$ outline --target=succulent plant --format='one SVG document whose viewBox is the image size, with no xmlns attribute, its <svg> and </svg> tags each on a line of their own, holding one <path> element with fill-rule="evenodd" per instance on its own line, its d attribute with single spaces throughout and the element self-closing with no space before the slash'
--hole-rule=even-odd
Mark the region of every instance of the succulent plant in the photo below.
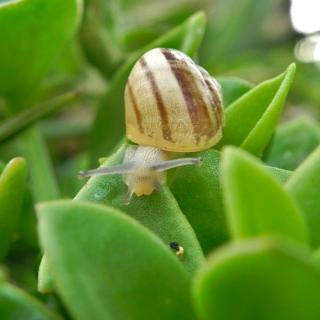
<svg viewBox="0 0 320 320">
<path fill-rule="evenodd" d="M 79 0 L 21 0 L 17 1 L 0 1 L 0 94 L 4 102 L 1 110 L 0 139 L 0 156 L 5 160 L 0 166 L 0 315 L 1 319 L 226 319 L 293 319 L 316 320 L 320 318 L 318 298 L 320 294 L 320 196 L 320 128 L 318 123 L 305 117 L 278 125 L 297 68 L 292 63 L 279 75 L 256 85 L 236 77 L 218 77 L 222 87 L 225 106 L 225 126 L 222 140 L 212 148 L 191 154 L 202 159 L 202 165 L 181 167 L 170 171 L 166 184 L 148 196 L 134 196 L 129 204 L 124 204 L 127 188 L 121 176 L 94 176 L 85 183 L 76 180 L 76 171 L 100 158 L 101 168 L 122 164 L 129 141 L 124 137 L 124 92 L 127 79 L 132 67 L 144 52 L 157 47 L 177 49 L 196 58 L 206 27 L 206 18 L 202 12 L 197 12 L 173 28 L 161 36 L 149 34 L 151 42 L 134 47 L 134 39 L 138 44 L 148 32 L 123 33 L 123 48 L 112 43 L 113 33 L 93 36 L 103 23 L 99 14 L 99 1 L 86 1 L 85 10 Z M 97 105 L 89 134 L 88 161 L 78 158 L 71 172 L 76 195 L 65 200 L 60 194 L 42 128 L 36 123 L 59 109 L 85 101 Z M 61 51 L 74 40 L 83 12 L 84 17 L 78 39 L 92 68 L 98 68 L 109 84 L 101 97 L 86 87 L 79 93 L 78 80 L 63 85 L 63 90 L 54 83 L 46 84 Z M 215 54 L 223 49 L 223 42 L 219 40 L 219 46 Z M 72 62 L 80 56 L 70 52 Z M 75 65 L 64 80 L 74 73 Z M 37 281 L 34 273 L 40 268 Z M 68 126 L 66 121 L 58 130 Z"/>
</svg>

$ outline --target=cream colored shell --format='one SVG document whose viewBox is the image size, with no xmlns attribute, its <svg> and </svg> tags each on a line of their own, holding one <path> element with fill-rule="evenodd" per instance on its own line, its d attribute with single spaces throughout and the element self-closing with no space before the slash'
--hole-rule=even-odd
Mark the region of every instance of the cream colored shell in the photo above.
<svg viewBox="0 0 320 320">
<path fill-rule="evenodd" d="M 177 50 L 157 48 L 145 53 L 135 65 L 129 76 L 125 91 L 126 129 L 128 139 L 140 145 L 147 145 L 159 148 L 163 150 L 177 152 L 192 152 L 204 150 L 214 145 L 221 139 L 224 120 L 222 101 L 219 85 L 204 69 L 196 65 L 188 56 Z"/>
</svg>

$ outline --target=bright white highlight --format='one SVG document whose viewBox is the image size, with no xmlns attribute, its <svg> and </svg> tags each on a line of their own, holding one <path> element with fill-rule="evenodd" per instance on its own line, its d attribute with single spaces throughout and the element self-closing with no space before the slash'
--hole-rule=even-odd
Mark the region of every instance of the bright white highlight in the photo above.
<svg viewBox="0 0 320 320">
<path fill-rule="evenodd" d="M 320 31 L 320 0 L 291 0 L 291 7 L 290 11 L 292 23 L 295 30 L 302 33 L 308 34 Z"/>
<path fill-rule="evenodd" d="M 320 34 L 315 35 L 309 36 L 303 39 L 298 42 L 295 48 L 295 55 L 297 59 L 303 62 L 309 63 L 314 62 L 320 62 Z"/>
</svg>

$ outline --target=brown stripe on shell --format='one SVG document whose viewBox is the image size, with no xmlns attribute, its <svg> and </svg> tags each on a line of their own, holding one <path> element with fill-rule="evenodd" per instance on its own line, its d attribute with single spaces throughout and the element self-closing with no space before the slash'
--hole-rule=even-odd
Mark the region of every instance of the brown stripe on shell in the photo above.
<svg viewBox="0 0 320 320">
<path fill-rule="evenodd" d="M 162 53 L 168 61 L 176 61 L 179 63 L 184 63 L 188 68 L 181 68 L 181 65 L 176 65 L 169 63 L 171 69 L 175 77 L 180 88 L 185 101 L 186 105 L 193 127 L 197 143 L 200 141 L 199 136 L 206 136 L 209 140 L 214 135 L 214 129 L 210 120 L 210 116 L 205 101 L 203 100 L 196 83 L 194 80 L 194 75 L 188 71 L 190 64 L 189 62 L 182 59 L 177 59 L 172 50 L 165 49 L 161 49 Z M 195 65 L 191 65 L 192 69 L 196 67 Z"/>
<path fill-rule="evenodd" d="M 214 87 L 211 81 L 211 79 L 205 79 L 205 82 L 212 96 L 214 103 L 213 109 L 216 116 L 217 122 L 220 125 L 222 125 L 223 112 L 222 107 L 222 101 L 220 97 L 216 87 Z"/>
<path fill-rule="evenodd" d="M 161 121 L 162 134 L 164 139 L 167 140 L 172 141 L 171 133 L 169 123 L 168 115 L 165 108 L 165 105 L 161 96 L 160 90 L 159 89 L 155 80 L 155 78 L 146 61 L 143 56 L 139 61 L 143 70 L 144 70 L 145 74 L 151 85 L 152 91 L 156 100 L 157 106 Z"/>
<path fill-rule="evenodd" d="M 222 102 L 220 97 L 218 93 L 217 94 L 217 89 L 213 86 L 212 81 L 212 79 L 210 75 L 205 69 L 198 65 L 197 66 L 198 70 L 200 71 L 204 79 L 205 83 L 205 85 L 209 91 L 209 98 L 211 102 L 212 106 L 212 108 L 216 121 L 217 126 L 215 132 L 215 133 L 220 130 L 219 129 L 222 124 L 222 116 L 223 118 L 222 109 Z"/>
<path fill-rule="evenodd" d="M 140 111 L 137 104 L 136 99 L 131 86 L 128 80 L 127 84 L 127 88 L 129 96 L 130 99 L 132 103 L 133 109 L 136 119 L 136 121 L 138 125 L 139 131 L 142 133 L 144 133 L 144 130 L 142 124 L 142 119 Z"/>
<path fill-rule="evenodd" d="M 219 98 L 220 97 L 217 97 L 216 89 L 214 88 L 213 87 L 211 83 L 208 79 L 205 79 L 205 82 L 207 87 L 210 92 L 211 95 L 212 107 L 215 117 L 217 124 L 217 129 L 218 131 L 220 124 L 221 126 L 221 114 L 220 110 L 221 102 Z"/>
</svg>

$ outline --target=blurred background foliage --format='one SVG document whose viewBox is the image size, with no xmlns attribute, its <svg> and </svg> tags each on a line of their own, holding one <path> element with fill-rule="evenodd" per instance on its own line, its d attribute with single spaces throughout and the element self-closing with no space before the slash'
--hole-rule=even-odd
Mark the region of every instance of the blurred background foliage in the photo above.
<svg viewBox="0 0 320 320">
<path fill-rule="evenodd" d="M 52 155 L 63 183 L 63 195 L 70 196 L 78 189 L 77 182 L 75 188 L 70 190 L 70 179 L 74 178 L 74 172 L 85 165 L 86 158 L 84 154 L 88 147 L 91 128 L 98 107 L 108 108 L 108 101 L 104 101 L 101 107 L 101 100 L 118 68 L 137 50 L 151 42 L 181 23 L 197 10 L 204 10 L 208 23 L 203 42 L 195 59 L 216 77 L 238 77 L 256 84 L 279 73 L 294 60 L 297 64 L 297 76 L 289 98 L 289 105 L 286 110 L 284 120 L 290 119 L 305 113 L 316 119 L 320 117 L 320 93 L 319 89 L 320 73 L 316 63 L 304 63 L 296 59 L 294 51 L 295 45 L 304 36 L 295 31 L 289 18 L 290 1 L 284 0 L 199 0 L 180 0 L 148 1 L 140 0 L 122 1 L 86 0 L 84 18 L 77 39 L 67 47 L 55 67 L 43 82 L 41 95 L 42 99 L 53 97 L 64 92 L 68 88 L 80 88 L 83 92 L 81 99 L 41 123 L 42 130 L 49 142 Z M 108 154 L 111 150 L 106 150 L 106 154 L 100 154 L 101 157 Z"/>
<path fill-rule="evenodd" d="M 39 130 L 49 149 L 49 155 L 53 162 L 54 169 L 50 174 L 57 177 L 57 182 L 52 183 L 50 193 L 38 194 L 37 201 L 48 200 L 60 197 L 72 198 L 84 183 L 77 179 L 78 170 L 88 168 L 93 163 L 97 166 L 99 157 L 107 156 L 112 150 L 111 146 L 103 152 L 90 154 L 93 136 L 97 136 L 94 127 L 98 111 L 102 108 L 109 108 L 108 91 L 119 77 L 119 71 L 132 56 L 167 32 L 180 25 L 195 12 L 202 10 L 207 17 L 207 26 L 200 49 L 193 58 L 214 76 L 222 80 L 231 77 L 244 79 L 243 84 L 245 88 L 281 73 L 292 62 L 297 62 L 297 74 L 283 119 L 284 123 L 302 115 L 313 118 L 313 122 L 307 119 L 279 129 L 274 138 L 289 133 L 293 136 L 292 126 L 299 126 L 301 134 L 287 142 L 290 146 L 308 140 L 304 135 L 306 127 L 315 142 L 307 146 L 309 152 L 319 143 L 320 135 L 316 121 L 320 119 L 320 72 L 316 61 L 301 62 L 296 56 L 296 45 L 306 36 L 294 30 L 290 18 L 290 0 L 284 0 L 96 0 L 85 0 L 83 18 L 77 36 L 66 46 L 56 62 L 28 103 L 35 106 L 32 111 L 15 120 L 20 128 L 40 119 Z M 17 240 L 12 249 L 13 253 L 8 264 L 16 273 L 11 276 L 25 287 L 36 288 L 36 275 L 30 269 L 35 270 L 40 259 L 21 253 L 21 244 Z M 35 196 L 32 190 L 28 190 L 23 205 L 27 209 L 21 224 L 22 240 L 38 255 L 32 200 Z M 15 146 L 21 144 L 21 136 L 19 132 L 0 129 L 0 159 L 5 162 L 17 154 Z M 37 167 L 37 157 L 43 158 L 39 162 L 39 174 L 47 175 L 49 169 L 43 163 L 48 160 L 41 147 L 36 148 L 37 143 L 41 146 L 38 135 L 30 132 L 32 139 L 25 138 L 28 133 L 23 133 L 25 140 L 22 147 L 35 160 L 29 165 Z M 8 123 L 8 111 L 6 99 L 0 97 L 0 118 L 3 122 L 2 128 L 12 128 L 12 123 Z M 281 163 L 288 163 L 287 159 L 275 159 L 270 152 L 265 158 L 269 164 L 281 167 Z M 98 131 L 98 139 L 112 139 L 104 131 Z M 294 169 L 300 161 L 290 163 L 286 169 Z M 106 131 L 115 121 L 111 117 L 109 122 L 105 123 Z M 124 126 L 123 122 L 115 124 L 123 131 Z M 122 106 L 119 105 L 119 114 L 123 114 Z M 280 145 L 281 150 L 286 148 Z"/>
</svg>

